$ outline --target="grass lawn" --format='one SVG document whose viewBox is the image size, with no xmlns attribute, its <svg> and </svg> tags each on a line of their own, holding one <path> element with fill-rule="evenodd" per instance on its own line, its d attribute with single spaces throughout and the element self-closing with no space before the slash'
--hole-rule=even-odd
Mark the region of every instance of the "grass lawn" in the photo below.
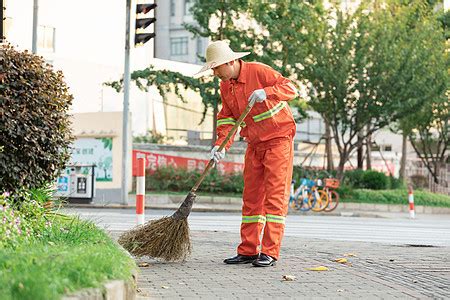
<svg viewBox="0 0 450 300">
<path fill-rule="evenodd" d="M 365 203 L 388 204 L 393 204 L 408 205 L 408 192 L 406 189 L 386 190 L 374 190 L 356 189 L 346 194 L 339 200 L 343 202 Z M 415 205 L 442 207 L 450 207 L 450 197 L 442 194 L 431 193 L 431 192 L 416 190 L 418 191 L 414 191 L 414 201 Z"/>
<path fill-rule="evenodd" d="M 99 287 L 103 283 L 111 279 L 130 279 L 133 271 L 136 267 L 134 261 L 122 250 L 115 244 L 107 234 L 97 228 L 93 223 L 74 219 L 64 219 L 58 218 L 43 234 L 33 241 L 21 244 L 14 248 L 0 248 L 0 298 L 4 300 L 11 299 L 31 299 L 35 300 L 42 299 L 60 299 L 61 295 L 87 287 Z"/>
</svg>

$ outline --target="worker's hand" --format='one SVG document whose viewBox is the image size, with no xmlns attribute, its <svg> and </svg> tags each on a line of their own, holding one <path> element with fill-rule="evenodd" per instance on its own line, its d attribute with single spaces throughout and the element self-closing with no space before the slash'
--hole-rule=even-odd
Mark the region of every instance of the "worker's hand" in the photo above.
<svg viewBox="0 0 450 300">
<path fill-rule="evenodd" d="M 265 101 L 267 97 L 266 93 L 264 89 L 256 89 L 251 95 L 248 100 L 250 102 L 255 102 L 259 103 Z"/>
<path fill-rule="evenodd" d="M 210 159 L 213 159 L 216 164 L 222 159 L 225 157 L 225 149 L 223 149 L 220 151 L 218 151 L 219 147 L 220 146 L 214 146 L 211 151 L 210 154 Z"/>
</svg>

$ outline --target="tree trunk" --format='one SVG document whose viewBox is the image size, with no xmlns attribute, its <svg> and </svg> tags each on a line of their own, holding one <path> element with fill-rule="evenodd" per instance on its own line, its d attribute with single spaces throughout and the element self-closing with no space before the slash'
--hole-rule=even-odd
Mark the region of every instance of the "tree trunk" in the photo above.
<svg viewBox="0 0 450 300">
<path fill-rule="evenodd" d="M 363 169 L 363 137 L 362 128 L 360 132 L 358 132 L 357 140 L 358 138 L 357 145 L 357 169 Z"/>
<path fill-rule="evenodd" d="M 407 135 L 404 133 L 402 133 L 402 154 L 400 163 L 399 178 L 401 181 L 405 181 L 406 177 L 406 169 L 407 151 Z"/>
<path fill-rule="evenodd" d="M 336 177 L 341 181 L 343 180 L 344 174 L 344 168 L 346 161 L 347 163 L 348 158 L 348 154 L 345 150 L 343 153 L 340 153 L 339 165 L 338 166 L 337 173 Z"/>
<path fill-rule="evenodd" d="M 212 141 L 212 145 L 213 147 L 216 141 L 217 135 L 217 122 L 218 108 L 217 99 L 214 106 L 213 119 L 213 126 Z"/>
<path fill-rule="evenodd" d="M 366 163 L 366 169 L 369 170 L 371 169 L 371 159 L 372 161 L 371 152 L 371 145 L 372 143 L 371 134 L 369 134 L 366 139 L 366 156 L 367 154 Z M 369 126 L 368 124 L 367 129 L 369 132 Z"/>
<path fill-rule="evenodd" d="M 327 167 L 326 166 L 327 171 L 330 171 L 334 169 L 333 156 L 332 147 L 332 143 L 331 132 L 329 124 L 325 121 L 325 135 L 326 147 Z"/>
</svg>

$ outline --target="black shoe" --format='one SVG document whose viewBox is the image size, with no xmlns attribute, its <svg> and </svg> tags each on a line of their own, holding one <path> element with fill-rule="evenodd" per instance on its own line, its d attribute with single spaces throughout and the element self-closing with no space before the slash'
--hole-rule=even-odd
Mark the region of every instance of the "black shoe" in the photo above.
<svg viewBox="0 0 450 300">
<path fill-rule="evenodd" d="M 252 262 L 252 265 L 256 267 L 266 267 L 273 266 L 275 265 L 277 260 L 272 257 L 267 255 L 263 253 L 261 253 L 257 259 Z"/>
<path fill-rule="evenodd" d="M 253 262 L 254 260 L 258 258 L 258 255 L 248 256 L 237 254 L 239 255 L 229 258 L 225 259 L 224 262 L 226 264 L 244 264 Z"/>
</svg>

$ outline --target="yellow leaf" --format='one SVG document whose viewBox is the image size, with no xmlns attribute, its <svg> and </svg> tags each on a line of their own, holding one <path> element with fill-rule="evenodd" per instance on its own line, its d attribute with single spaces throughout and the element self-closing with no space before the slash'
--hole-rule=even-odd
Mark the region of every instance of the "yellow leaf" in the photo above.
<svg viewBox="0 0 450 300">
<path fill-rule="evenodd" d="M 345 258 L 338 258 L 333 261 L 339 263 L 344 264 L 348 263 L 348 260 Z"/>
<path fill-rule="evenodd" d="M 314 271 L 329 271 L 329 268 L 324 266 L 318 266 L 320 267 L 308 268 L 307 269 L 307 270 Z"/>
<path fill-rule="evenodd" d="M 149 263 L 145 262 L 142 262 L 137 265 L 140 267 L 149 267 L 150 266 Z"/>
</svg>

